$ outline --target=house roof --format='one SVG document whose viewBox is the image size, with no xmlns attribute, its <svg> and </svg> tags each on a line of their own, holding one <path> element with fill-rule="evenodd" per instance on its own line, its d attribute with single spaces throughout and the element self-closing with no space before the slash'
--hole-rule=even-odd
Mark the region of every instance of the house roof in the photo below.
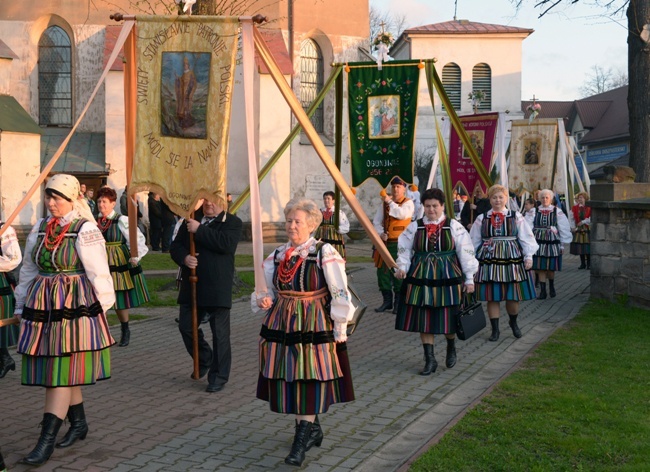
<svg viewBox="0 0 650 472">
<path fill-rule="evenodd" d="M 17 101 L 14 97 L 7 95 L 0 95 L 0 131 L 7 131 L 32 134 L 41 134 L 42 130 L 34 120 Z"/>
<path fill-rule="evenodd" d="M 52 170 L 53 173 L 93 174 L 108 175 L 105 162 L 105 133 L 90 133 L 76 132 L 57 161 Z M 41 169 L 47 164 L 58 149 L 70 131 L 70 128 L 46 128 L 41 139 Z"/>
<path fill-rule="evenodd" d="M 283 75 L 293 75 L 293 69 L 288 51 L 282 34 L 280 30 L 260 29 L 260 32 L 279 67 Z M 269 74 L 269 70 L 261 58 L 256 49 L 255 54 L 255 60 L 260 74 Z"/>
<path fill-rule="evenodd" d="M 446 35 L 453 34 L 523 34 L 529 35 L 535 31 L 533 29 L 502 25 L 490 24 L 475 22 L 463 19 L 420 26 L 406 29 L 403 34 L 413 35 L 420 34 L 442 34 Z"/>
<path fill-rule="evenodd" d="M 20 58 L 5 44 L 0 38 L 0 59 L 16 59 Z"/>
<path fill-rule="evenodd" d="M 574 105 L 574 101 L 536 101 L 541 107 L 538 118 L 563 118 L 568 121 Z M 530 100 L 528 101 L 522 101 L 521 104 L 522 111 L 524 112 L 524 118 L 527 120 L 532 112 L 526 108 L 534 102 Z"/>
<path fill-rule="evenodd" d="M 105 33 L 105 42 L 103 62 L 104 69 L 113 51 L 122 28 L 122 25 L 107 25 Z M 124 71 L 124 54 L 123 47 L 119 54 L 111 66 L 110 71 Z"/>
</svg>

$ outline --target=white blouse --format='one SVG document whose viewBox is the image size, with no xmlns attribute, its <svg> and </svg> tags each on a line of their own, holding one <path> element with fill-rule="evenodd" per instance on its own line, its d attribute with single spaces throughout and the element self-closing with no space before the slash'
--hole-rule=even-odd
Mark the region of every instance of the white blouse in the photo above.
<svg viewBox="0 0 650 472">
<path fill-rule="evenodd" d="M 138 256 L 137 258 L 130 255 L 139 262 L 147 253 L 149 249 L 146 244 L 146 239 L 143 233 L 136 226 L 137 236 L 137 242 Z M 120 215 L 117 222 L 119 229 L 125 238 L 127 246 L 130 248 L 130 237 L 129 230 L 128 217 Z M 113 218 L 117 212 L 112 211 L 108 216 L 108 218 Z"/>
<path fill-rule="evenodd" d="M 110 273 L 104 239 L 101 232 L 94 221 L 87 221 L 82 225 L 75 242 L 75 247 L 88 278 L 103 309 L 104 313 L 115 304 L 115 295 L 112 278 Z M 28 288 L 36 276 L 39 270 L 31 256 L 37 241 L 39 228 L 42 220 L 39 220 L 34 226 L 27 238 L 25 249 L 26 258 L 20 271 L 19 284 L 15 290 L 16 305 L 15 314 L 22 314 Z M 79 216 L 74 210 L 59 219 L 60 224 L 64 225 Z"/>
<path fill-rule="evenodd" d="M 539 248 L 530 226 L 519 212 L 513 212 L 511 210 L 505 209 L 502 213 L 506 217 L 510 216 L 512 212 L 515 214 L 515 224 L 518 230 L 518 239 L 522 248 L 522 252 L 525 260 L 532 260 L 532 258 Z M 483 242 L 481 231 L 484 214 L 479 214 L 470 230 L 470 236 L 475 250 L 477 250 Z M 495 212 L 491 208 L 487 213 L 488 218 Z"/>
<path fill-rule="evenodd" d="M 22 256 L 16 233 L 13 227 L 8 226 L 2 236 L 0 242 L 2 249 L 2 254 L 0 257 L 0 272 L 8 272 L 16 268 L 22 262 Z"/>
<path fill-rule="evenodd" d="M 449 224 L 453 241 L 454 239 L 456 253 L 461 265 L 466 284 L 474 284 L 473 280 L 474 274 L 478 271 L 479 263 L 475 256 L 474 248 L 468 232 L 459 222 L 454 219 L 450 219 Z M 414 240 L 418 225 L 417 221 L 413 221 L 402 233 L 399 237 L 398 242 L 398 253 L 397 264 L 399 269 L 408 272 L 414 252 L 413 248 Z M 443 216 L 437 220 L 430 220 L 427 216 L 423 217 L 423 221 L 426 225 L 433 223 L 438 224 L 447 216 Z"/>
<path fill-rule="evenodd" d="M 339 210 L 339 225 L 337 229 L 338 233 L 341 234 L 346 234 L 348 233 L 350 228 L 350 224 L 348 219 L 345 213 L 341 210 Z M 321 208 L 321 212 L 326 212 L 328 208 Z"/>
<path fill-rule="evenodd" d="M 569 221 L 567 217 L 561 209 L 557 209 L 557 219 L 558 227 L 550 227 L 551 230 L 555 229 L 555 233 L 559 231 L 560 241 L 563 244 L 570 243 L 572 240 Z M 525 219 L 532 229 L 533 229 L 536 212 L 536 210 L 532 209 L 526 214 Z M 553 211 L 557 208 L 553 204 L 548 206 L 540 206 L 537 210 Z"/>
</svg>

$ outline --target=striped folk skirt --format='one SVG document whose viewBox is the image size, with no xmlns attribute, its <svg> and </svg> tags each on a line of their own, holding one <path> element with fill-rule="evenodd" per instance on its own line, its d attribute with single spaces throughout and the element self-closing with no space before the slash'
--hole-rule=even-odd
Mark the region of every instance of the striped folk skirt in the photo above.
<svg viewBox="0 0 650 472">
<path fill-rule="evenodd" d="M 66 387 L 88 385 L 94 384 L 98 381 L 110 378 L 111 374 L 111 365 L 110 348 L 99 351 L 92 351 L 73 353 L 69 355 L 54 357 L 39 357 L 22 355 L 22 385 L 53 387 Z"/>
<path fill-rule="evenodd" d="M 505 237 L 499 238 L 495 237 L 484 241 L 477 251 L 477 258 L 479 262 L 479 268 L 475 276 L 476 296 L 478 301 L 503 301 L 510 300 L 515 301 L 530 300 L 536 298 L 534 283 L 531 271 L 525 270 L 523 258 L 519 244 L 515 237 Z"/>
<path fill-rule="evenodd" d="M 13 291 L 7 280 L 5 273 L 0 273 L 0 319 L 10 319 L 14 317 L 14 298 Z M 13 346 L 17 343 L 19 329 L 17 325 L 11 325 L 0 328 L 0 348 L 7 348 Z"/>
<path fill-rule="evenodd" d="M 326 224 L 318 227 L 314 236 L 315 238 L 327 243 L 331 244 L 337 251 L 341 256 L 344 260 L 346 257 L 346 252 L 343 237 L 337 230 L 334 225 Z"/>
<path fill-rule="evenodd" d="M 561 271 L 562 265 L 561 243 L 557 234 L 550 230 L 550 228 L 543 228 L 533 228 L 533 232 L 539 247 L 538 251 L 533 257 L 532 269 L 546 271 Z"/>
<path fill-rule="evenodd" d="M 590 231 L 588 228 L 582 229 L 585 226 L 581 227 L 573 233 L 573 239 L 570 245 L 570 253 L 574 255 L 590 255 Z"/>
<path fill-rule="evenodd" d="M 120 310 L 124 309 L 135 308 L 149 301 L 150 297 L 143 273 L 142 268 L 139 264 L 134 266 L 129 263 L 130 256 L 130 252 L 126 244 L 120 243 L 106 243 L 108 260 L 115 291 L 116 299 L 115 308 Z"/>
<path fill-rule="evenodd" d="M 268 402 L 271 410 L 280 413 L 307 415 L 325 413 L 331 404 L 348 402 L 354 400 L 354 395 L 346 343 L 334 343 L 333 324 L 326 308 L 327 288 L 314 292 L 280 292 L 272 308 L 268 311 L 262 327 L 259 349 L 260 370 L 256 397 Z"/>
</svg>

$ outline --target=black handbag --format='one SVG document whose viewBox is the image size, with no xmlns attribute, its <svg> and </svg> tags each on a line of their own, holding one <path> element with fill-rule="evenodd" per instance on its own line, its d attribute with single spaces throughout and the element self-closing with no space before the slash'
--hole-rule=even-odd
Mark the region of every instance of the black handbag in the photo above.
<svg viewBox="0 0 650 472">
<path fill-rule="evenodd" d="M 357 328 L 363 315 L 367 309 L 367 305 L 361 300 L 358 294 L 350 282 L 351 277 L 352 276 L 348 275 L 348 289 L 351 295 L 351 302 L 355 309 L 352 320 L 348 321 L 347 328 L 347 336 L 351 336 Z"/>
<path fill-rule="evenodd" d="M 457 325 L 456 330 L 457 337 L 461 340 L 467 340 L 486 327 L 486 319 L 482 304 L 474 299 L 474 297 L 464 296 L 462 304 L 456 318 Z"/>
</svg>

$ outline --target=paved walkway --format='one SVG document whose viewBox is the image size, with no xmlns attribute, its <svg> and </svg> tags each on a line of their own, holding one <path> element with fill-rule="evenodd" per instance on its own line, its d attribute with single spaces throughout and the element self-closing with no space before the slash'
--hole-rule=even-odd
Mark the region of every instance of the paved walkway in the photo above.
<svg viewBox="0 0 650 472">
<path fill-rule="evenodd" d="M 150 314 L 149 319 L 132 323 L 131 346 L 113 349 L 113 379 L 83 389 L 90 430 L 88 438 L 67 449 L 56 449 L 50 460 L 38 471 L 186 471 L 297 470 L 283 463 L 293 438 L 293 418 L 271 412 L 267 404 L 255 398 L 257 374 L 257 347 L 261 316 L 252 314 L 248 298 L 235 302 L 232 312 L 233 367 L 230 381 L 221 393 L 205 393 L 206 380 L 191 381 L 192 362 L 183 347 L 175 320 L 177 308 L 139 309 L 133 312 Z M 309 450 L 303 469 L 310 471 L 391 471 L 403 469 L 420 451 L 443 434 L 459 417 L 517 365 L 534 347 L 573 317 L 588 299 L 589 273 L 578 269 L 577 256 L 565 256 L 563 272 L 557 274 L 557 298 L 522 303 L 519 323 L 524 335 L 516 341 L 507 325 L 507 317 L 502 307 L 502 337 L 497 343 L 488 342 L 489 328 L 466 342 L 457 341 L 458 361 L 453 370 L 444 368 L 445 343 L 439 335 L 434 351 L 440 364 L 436 373 L 425 377 L 417 374 L 423 363 L 419 336 L 394 330 L 394 314 L 376 314 L 372 309 L 381 302 L 371 264 L 350 264 L 354 283 L 369 308 L 357 332 L 348 341 L 357 401 L 332 407 L 329 413 L 320 416 L 325 435 L 322 447 Z M 32 449 L 38 436 L 44 396 L 43 388 L 21 387 L 18 372 L 10 372 L 0 383 L 4 407 L 1 418 L 0 445 L 10 472 L 34 470 L 16 462 Z M 351 255 L 370 255 L 370 245 L 365 240 L 348 246 Z M 240 253 L 250 252 L 250 243 L 241 243 Z M 266 245 L 266 254 L 275 245 Z"/>
</svg>

